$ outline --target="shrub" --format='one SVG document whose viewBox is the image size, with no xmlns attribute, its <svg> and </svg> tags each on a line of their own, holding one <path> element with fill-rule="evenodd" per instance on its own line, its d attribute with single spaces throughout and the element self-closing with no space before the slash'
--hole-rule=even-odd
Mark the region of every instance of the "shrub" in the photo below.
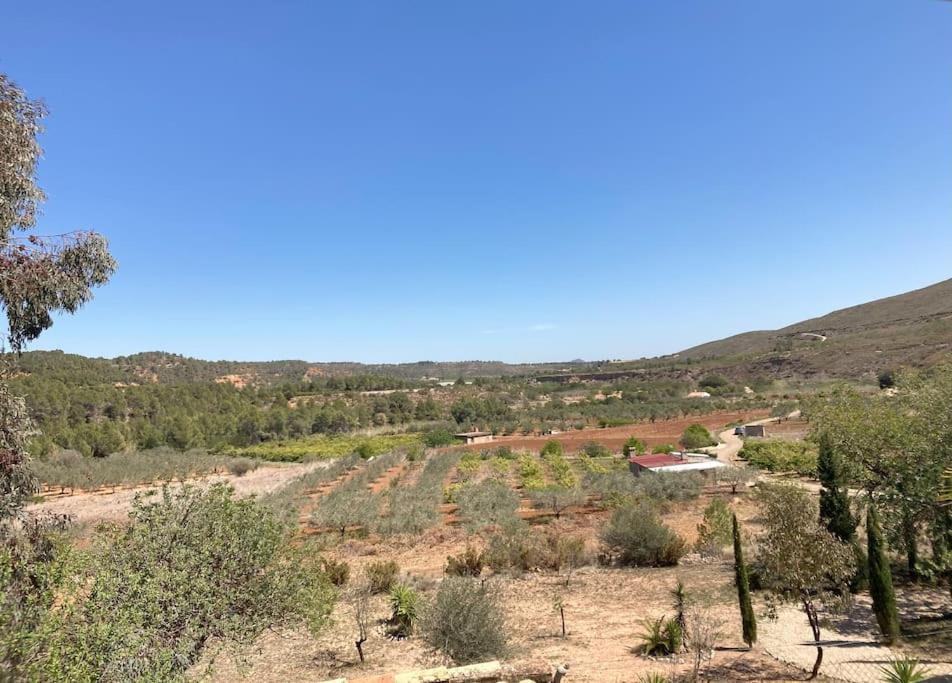
<svg viewBox="0 0 952 683">
<path fill-rule="evenodd" d="M 586 442 L 581 449 L 584 454 L 590 457 L 608 457 L 612 456 L 612 451 L 602 444 L 595 441 Z"/>
<path fill-rule="evenodd" d="M 683 634 L 680 626 L 677 621 L 663 616 L 656 619 L 645 619 L 643 623 L 644 629 L 640 637 L 642 641 L 640 651 L 644 654 L 650 656 L 666 656 L 677 653 L 681 650 Z"/>
<path fill-rule="evenodd" d="M 802 475 L 815 476 L 817 468 L 817 451 L 814 446 L 805 442 L 797 442 L 781 440 L 765 440 L 761 441 L 747 441 L 739 454 L 740 458 L 746 459 L 749 464 L 762 469 L 779 472 L 788 471 L 795 471 Z"/>
<path fill-rule="evenodd" d="M 883 676 L 882 680 L 886 683 L 923 683 L 929 677 L 931 670 L 921 665 L 918 659 L 905 656 L 900 659 L 895 659 L 887 666 L 880 667 L 880 671 Z"/>
<path fill-rule="evenodd" d="M 228 469 L 231 474 L 239 477 L 244 476 L 247 472 L 252 471 L 258 467 L 258 462 L 247 458 L 238 457 L 240 458 L 233 458 L 228 464 Z"/>
<path fill-rule="evenodd" d="M 454 504 L 458 502 L 459 493 L 462 488 L 462 484 L 454 483 L 443 488 L 443 502 L 447 504 Z"/>
<path fill-rule="evenodd" d="M 523 488 L 529 490 L 541 488 L 545 486 L 545 481 L 542 468 L 538 460 L 530 454 L 526 453 L 519 458 L 518 463 L 518 471 Z"/>
<path fill-rule="evenodd" d="M 428 447 L 437 447 L 455 444 L 456 440 L 453 431 L 445 427 L 438 427 L 424 432 L 422 437 L 424 445 Z"/>
<path fill-rule="evenodd" d="M 405 584 L 396 584 L 390 590 L 390 599 L 391 615 L 390 622 L 393 627 L 394 634 L 403 637 L 410 635 L 418 619 L 420 596 L 413 588 Z"/>
<path fill-rule="evenodd" d="M 540 452 L 541 455 L 551 454 L 560 456 L 564 454 L 564 450 L 561 442 L 554 440 L 548 440 L 543 446 Z"/>
<path fill-rule="evenodd" d="M 201 656 L 208 639 L 250 645 L 266 628 L 303 622 L 315 629 L 325 622 L 333 602 L 333 592 L 308 548 L 293 552 L 286 543 L 286 531 L 269 510 L 252 499 L 237 499 L 229 487 L 217 484 L 205 491 L 187 487 L 174 493 L 166 489 L 158 502 L 148 503 L 141 498 L 134 501 L 130 524 L 102 531 L 100 548 L 87 566 L 90 575 L 73 579 L 78 595 L 60 595 L 66 608 L 58 613 L 59 625 L 50 633 L 49 658 L 39 664 L 36 680 L 179 680 Z"/>
<path fill-rule="evenodd" d="M 321 570 L 324 575 L 331 584 L 337 587 L 341 587 L 347 584 L 350 576 L 350 566 L 344 561 L 337 561 L 331 558 L 323 558 L 321 562 Z"/>
<path fill-rule="evenodd" d="M 447 577 L 442 582 L 431 604 L 425 613 L 422 628 L 426 641 L 433 647 L 441 651 L 458 664 L 464 664 L 501 658 L 506 654 L 508 638 L 504 615 L 497 596 L 475 579 L 459 577 Z"/>
<path fill-rule="evenodd" d="M 399 572 L 399 566 L 394 560 L 377 560 L 367 564 L 365 571 L 369 588 L 372 594 L 377 594 L 387 592 L 391 589 L 396 582 Z"/>
<path fill-rule="evenodd" d="M 624 456 L 628 457 L 631 455 L 639 455 L 646 452 L 646 446 L 644 442 L 636 437 L 631 437 L 625 441 L 622 451 Z"/>
<path fill-rule="evenodd" d="M 461 576 L 478 577 L 481 573 L 485 563 L 483 554 L 472 546 L 468 546 L 466 550 L 458 555 L 454 556 L 448 556 L 446 564 L 444 568 L 444 574 L 452 576 Z"/>
<path fill-rule="evenodd" d="M 661 521 L 653 507 L 645 503 L 623 506 L 615 510 L 610 521 L 601 532 L 601 539 L 609 557 L 617 557 L 619 563 L 628 566 L 667 566 L 676 565 L 685 552 L 684 541 Z"/>
<path fill-rule="evenodd" d="M 652 449 L 652 454 L 661 454 L 668 453 L 678 450 L 674 444 L 667 443 L 654 446 Z"/>
<path fill-rule="evenodd" d="M 466 527 L 472 531 L 488 526 L 499 525 L 518 519 L 516 513 L 519 506 L 519 498 L 517 494 L 504 484 L 491 478 L 478 483 L 466 485 L 460 489 L 458 497 L 459 507 L 459 513 Z"/>
<path fill-rule="evenodd" d="M 421 491 L 416 487 L 401 487 L 391 488 L 388 495 L 389 505 L 389 515 L 380 519 L 377 526 L 378 531 L 385 535 L 408 534 L 415 534 L 433 526 L 439 521 L 440 516 L 436 503 L 439 501 L 425 491 Z"/>
<path fill-rule="evenodd" d="M 488 547 L 483 555 L 485 563 L 495 572 L 513 571 L 520 572 L 538 570 L 555 570 L 571 569 L 584 565 L 586 558 L 584 537 L 564 533 L 556 526 L 547 527 L 541 530 L 529 530 L 523 523 L 505 527 L 490 538 Z"/>
<path fill-rule="evenodd" d="M 681 437 L 680 442 L 685 449 L 689 450 L 707 447 L 716 445 L 717 441 L 711 435 L 707 428 L 700 424 L 692 424 L 685 429 Z"/>
<path fill-rule="evenodd" d="M 705 508 L 702 522 L 697 526 L 699 537 L 697 543 L 697 549 L 702 555 L 713 556 L 718 555 L 723 548 L 732 542 L 732 516 L 729 507 L 722 498 L 713 498 Z"/>
</svg>

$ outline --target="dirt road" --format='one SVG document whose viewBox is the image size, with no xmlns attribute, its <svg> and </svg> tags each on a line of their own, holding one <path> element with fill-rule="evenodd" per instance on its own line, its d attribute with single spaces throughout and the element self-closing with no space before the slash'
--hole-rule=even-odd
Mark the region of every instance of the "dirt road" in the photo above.
<svg viewBox="0 0 952 683">
<path fill-rule="evenodd" d="M 158 486 L 142 486 L 128 489 L 119 489 L 114 493 L 110 491 L 83 492 L 71 495 L 50 495 L 42 502 L 29 506 L 28 511 L 69 515 L 75 523 L 81 524 L 109 520 L 120 520 L 125 519 L 136 494 L 149 490 L 160 491 Z M 298 476 L 314 469 L 328 466 L 328 461 L 302 464 L 270 464 L 263 466 L 240 477 L 229 474 L 211 475 L 186 482 L 193 485 L 206 486 L 220 482 L 229 482 L 240 496 L 269 493 L 282 487 Z M 173 487 L 182 486 L 177 482 Z"/>
<path fill-rule="evenodd" d="M 729 465 L 733 465 L 737 459 L 737 455 L 743 447 L 744 443 L 740 436 L 734 435 L 734 428 L 730 428 L 718 434 L 718 438 L 721 443 L 714 449 L 718 459 Z M 750 425 L 765 425 L 778 419 L 770 417 L 746 423 Z M 787 419 L 794 419 L 800 416 L 800 411 L 798 410 L 788 414 Z"/>
</svg>

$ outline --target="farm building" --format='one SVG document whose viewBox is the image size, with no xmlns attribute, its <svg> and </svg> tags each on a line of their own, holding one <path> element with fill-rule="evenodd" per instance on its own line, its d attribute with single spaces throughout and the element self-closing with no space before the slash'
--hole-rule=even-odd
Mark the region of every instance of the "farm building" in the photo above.
<svg viewBox="0 0 952 683">
<path fill-rule="evenodd" d="M 474 444 L 491 442 L 493 440 L 493 436 L 492 432 L 484 431 L 475 431 L 463 432 L 453 435 L 458 439 L 462 440 L 465 444 Z"/>
<path fill-rule="evenodd" d="M 628 459 L 630 471 L 636 476 L 640 476 L 644 472 L 652 472 L 679 473 L 695 471 L 705 473 L 726 467 L 726 464 L 703 454 L 675 453 L 668 454 L 657 454 L 637 456 L 632 456 Z"/>
<path fill-rule="evenodd" d="M 739 428 L 741 430 L 740 434 L 746 437 L 766 437 L 766 425 L 746 425 Z"/>
</svg>

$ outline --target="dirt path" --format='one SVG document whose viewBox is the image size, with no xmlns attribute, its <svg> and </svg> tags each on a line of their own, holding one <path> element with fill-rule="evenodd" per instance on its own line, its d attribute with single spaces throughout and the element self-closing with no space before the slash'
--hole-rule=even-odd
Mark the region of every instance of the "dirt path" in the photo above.
<svg viewBox="0 0 952 683">
<path fill-rule="evenodd" d="M 744 443 L 742 438 L 734 434 L 734 429 L 733 427 L 721 432 L 718 436 L 720 443 L 714 450 L 718 459 L 729 465 L 733 465 L 737 459 L 737 455 L 743 447 Z M 763 425 L 777 420 L 778 418 L 769 417 L 745 423 L 751 425 Z M 798 410 L 788 414 L 787 419 L 792 419 L 799 417 L 800 411 Z"/>
<path fill-rule="evenodd" d="M 875 623 L 868 595 L 856 596 L 854 605 L 845 614 L 831 616 L 831 625 L 821 629 L 824 657 L 820 672 L 824 676 L 855 683 L 884 680 L 881 668 L 902 655 L 901 651 L 888 648 L 877 641 Z M 759 642 L 769 654 L 779 660 L 807 671 L 811 670 L 816 657 L 816 649 L 807 620 L 802 610 L 788 606 L 778 610 L 776 620 L 762 620 L 758 625 Z M 913 593 L 899 593 L 899 612 L 904 619 L 940 616 L 952 606 L 946 593 L 919 589 Z M 952 681 L 952 663 L 947 653 L 939 653 L 933 657 L 914 654 L 930 671 L 929 681 Z"/>
<path fill-rule="evenodd" d="M 30 512 L 62 514 L 68 514 L 75 523 L 81 524 L 109 520 L 124 520 L 136 494 L 148 490 L 160 491 L 161 486 L 142 486 L 134 488 L 118 490 L 114 493 L 110 491 L 86 492 L 71 495 L 47 497 L 44 501 L 27 507 Z M 302 464 L 270 464 L 263 466 L 240 477 L 229 474 L 210 475 L 186 482 L 193 485 L 206 486 L 220 482 L 229 482 L 240 496 L 269 493 L 282 487 L 298 476 L 318 468 L 328 467 L 328 461 Z M 173 488 L 183 485 L 175 482 Z"/>
</svg>

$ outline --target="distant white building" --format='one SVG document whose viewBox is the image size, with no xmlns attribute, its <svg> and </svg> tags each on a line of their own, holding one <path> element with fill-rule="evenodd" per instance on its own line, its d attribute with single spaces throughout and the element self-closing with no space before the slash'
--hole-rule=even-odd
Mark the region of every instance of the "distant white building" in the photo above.
<svg viewBox="0 0 952 683">
<path fill-rule="evenodd" d="M 689 398 L 710 398 L 711 394 L 705 391 L 693 391 L 688 393 L 686 397 Z"/>
</svg>

